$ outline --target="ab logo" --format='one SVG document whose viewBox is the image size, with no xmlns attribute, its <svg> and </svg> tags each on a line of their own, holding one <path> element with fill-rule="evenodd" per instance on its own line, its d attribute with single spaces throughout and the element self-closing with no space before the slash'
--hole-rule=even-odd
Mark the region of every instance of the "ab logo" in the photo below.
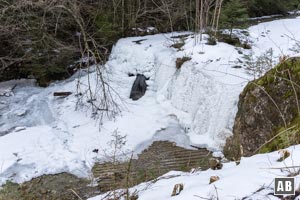
<svg viewBox="0 0 300 200">
<path fill-rule="evenodd" d="M 294 178 L 275 178 L 275 182 L 274 193 L 276 195 L 294 195 L 295 193 L 295 182 Z"/>
</svg>

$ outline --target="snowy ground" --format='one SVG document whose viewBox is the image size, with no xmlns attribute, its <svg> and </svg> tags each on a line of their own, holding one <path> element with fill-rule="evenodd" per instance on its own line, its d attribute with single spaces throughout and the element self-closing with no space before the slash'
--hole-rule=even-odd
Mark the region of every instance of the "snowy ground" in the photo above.
<svg viewBox="0 0 300 200">
<path fill-rule="evenodd" d="M 111 135 L 116 130 L 122 135 L 126 135 L 127 142 L 125 148 L 130 151 L 140 152 L 155 140 L 170 140 L 176 142 L 181 146 L 190 147 L 190 144 L 207 147 L 212 150 L 221 150 L 226 137 L 230 136 L 237 108 L 238 97 L 243 88 L 251 78 L 243 68 L 233 68 L 233 66 L 243 65 L 236 60 L 243 57 L 238 51 L 248 54 L 251 50 L 243 50 L 224 43 L 219 43 L 215 46 L 205 45 L 206 40 L 196 44 L 192 34 L 185 39 L 185 44 L 180 51 L 170 46 L 180 40 L 171 37 L 189 33 L 173 33 L 122 39 L 114 47 L 110 58 L 106 66 L 110 72 L 109 77 L 112 86 L 119 94 L 122 99 L 122 113 L 113 120 L 105 119 L 100 132 L 97 121 L 91 119 L 91 112 L 83 110 L 75 111 L 76 99 L 76 78 L 57 83 L 45 89 L 40 88 L 30 85 L 22 87 L 17 83 L 10 83 L 2 87 L 0 93 L 0 186 L 7 180 L 22 182 L 43 174 L 48 174 L 66 171 L 79 176 L 88 176 L 90 170 L 96 160 L 105 159 L 105 153 L 110 148 L 109 143 L 112 139 Z M 250 35 L 248 39 L 253 42 L 253 53 L 258 55 L 273 47 L 277 60 L 280 54 L 292 54 L 289 49 L 293 47 L 295 42 L 292 38 L 300 39 L 300 18 L 280 20 L 261 24 L 249 28 Z M 143 74 L 150 79 L 146 82 L 149 86 L 145 96 L 136 102 L 129 99 L 130 90 L 135 78 L 127 74 Z M 176 70 L 175 63 L 176 59 L 184 56 L 192 57 L 191 61 L 185 63 L 180 69 Z M 58 91 L 74 92 L 69 97 L 63 98 L 53 97 L 53 93 Z M 91 83 L 95 83 L 95 73 L 90 73 Z M 81 80 L 87 83 L 87 75 Z M 94 153 L 93 149 L 99 149 L 99 153 Z M 143 39 L 140 44 L 134 42 Z"/>
<path fill-rule="evenodd" d="M 294 147 L 290 147 L 287 151 L 291 152 L 291 156 L 282 162 L 277 161 L 280 157 L 280 153 L 276 152 L 266 154 L 256 155 L 249 158 L 242 158 L 241 163 L 237 166 L 235 162 L 226 163 L 221 170 L 211 170 L 194 172 L 188 173 L 172 171 L 158 178 L 159 181 L 143 183 L 130 189 L 130 194 L 138 194 L 139 200 L 152 200 L 156 199 L 165 200 L 197 200 L 201 199 L 216 200 L 272 200 L 278 200 L 280 199 L 274 196 L 274 178 L 285 177 L 300 170 L 300 145 Z M 177 196 L 171 197 L 172 191 L 175 184 L 183 184 L 185 189 Z M 107 200 L 112 193 L 105 193 L 105 194 L 89 199 L 90 200 Z M 295 177 L 295 183 L 296 189 L 300 187 L 300 175 Z M 212 176 L 218 176 L 219 180 L 209 185 L 210 177 Z M 286 168 L 284 167 L 298 166 L 294 168 Z M 122 192 L 122 190 L 117 190 L 117 194 Z"/>
</svg>

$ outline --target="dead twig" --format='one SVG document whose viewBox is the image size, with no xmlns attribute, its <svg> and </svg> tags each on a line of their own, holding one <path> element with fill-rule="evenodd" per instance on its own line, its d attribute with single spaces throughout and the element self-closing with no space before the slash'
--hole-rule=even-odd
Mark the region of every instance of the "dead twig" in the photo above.
<svg viewBox="0 0 300 200">
<path fill-rule="evenodd" d="M 79 200 L 83 200 L 73 189 L 69 189 Z"/>
</svg>

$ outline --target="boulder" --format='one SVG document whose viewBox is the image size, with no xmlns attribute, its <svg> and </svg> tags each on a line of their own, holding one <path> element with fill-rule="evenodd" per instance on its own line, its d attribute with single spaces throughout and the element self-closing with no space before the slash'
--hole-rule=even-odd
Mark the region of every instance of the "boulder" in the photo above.
<svg viewBox="0 0 300 200">
<path fill-rule="evenodd" d="M 137 74 L 136 79 L 133 84 L 131 91 L 130 98 L 134 100 L 137 100 L 141 98 L 145 94 L 147 87 L 146 81 L 147 79 L 144 75 L 140 74 Z"/>
<path fill-rule="evenodd" d="M 233 129 L 233 136 L 227 139 L 224 149 L 224 154 L 228 159 L 237 160 L 242 156 L 250 156 L 256 153 L 273 151 L 287 147 L 300 142 L 299 129 L 300 125 L 299 118 L 300 107 L 299 109 L 300 87 L 300 58 L 293 57 L 283 61 L 274 68 L 268 72 L 262 77 L 249 83 L 239 97 L 238 110 Z"/>
<path fill-rule="evenodd" d="M 209 184 L 211 184 L 221 179 L 217 176 L 211 176 L 210 179 Z"/>
</svg>

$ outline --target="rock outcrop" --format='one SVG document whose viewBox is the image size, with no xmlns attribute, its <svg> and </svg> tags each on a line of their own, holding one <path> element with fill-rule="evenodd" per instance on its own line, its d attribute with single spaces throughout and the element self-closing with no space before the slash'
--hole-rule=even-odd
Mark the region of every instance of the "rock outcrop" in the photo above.
<svg viewBox="0 0 300 200">
<path fill-rule="evenodd" d="M 300 58 L 290 58 L 282 62 L 273 69 L 268 72 L 262 77 L 249 83 L 240 95 L 240 99 L 238 105 L 238 111 L 233 129 L 233 136 L 227 139 L 224 149 L 224 153 L 226 157 L 232 160 L 237 160 L 242 156 L 249 156 L 261 152 L 268 152 L 283 148 L 300 142 L 300 131 L 298 131 L 300 126 L 299 116 L 300 110 L 299 106 L 300 90 Z"/>
<path fill-rule="evenodd" d="M 147 79 L 144 75 L 140 74 L 137 74 L 136 79 L 132 87 L 130 97 L 131 99 L 136 100 L 140 99 L 145 94 L 147 87 L 146 81 Z"/>
</svg>

